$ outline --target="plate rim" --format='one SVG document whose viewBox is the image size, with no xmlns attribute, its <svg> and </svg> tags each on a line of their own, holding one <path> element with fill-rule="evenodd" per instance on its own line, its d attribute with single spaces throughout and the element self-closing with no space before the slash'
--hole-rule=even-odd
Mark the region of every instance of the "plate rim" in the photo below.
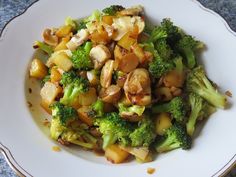
<svg viewBox="0 0 236 177">
<path fill-rule="evenodd" d="M 28 176 L 33 176 L 21 166 L 14 157 L 8 147 L 6 147 L 0 140 L 0 153 L 2 153 L 7 163 L 10 167 L 17 175 L 21 177 Z M 221 21 L 221 23 L 223 23 L 228 32 L 230 32 L 235 38 L 236 36 L 236 32 L 232 30 L 232 29 L 227 22 L 221 15 L 214 11 L 206 7 L 197 0 L 188 0 L 190 1 L 197 5 L 200 9 L 213 15 Z M 213 174 L 212 177 L 217 176 L 224 176 L 227 174 L 235 167 L 236 163 L 236 152 L 231 159 L 220 169 Z M 36 0 L 27 6 L 22 12 L 15 16 L 9 19 L 4 25 L 1 31 L 0 32 L 0 41 L 1 43 L 4 39 L 4 35 L 7 30 L 6 30 L 8 25 L 17 18 L 25 14 L 32 6 L 40 1 L 41 0 Z"/>
</svg>

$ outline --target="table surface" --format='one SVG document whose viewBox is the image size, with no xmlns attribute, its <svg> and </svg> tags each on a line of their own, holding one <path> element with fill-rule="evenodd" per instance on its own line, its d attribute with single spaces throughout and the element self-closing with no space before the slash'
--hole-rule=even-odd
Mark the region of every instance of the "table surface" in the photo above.
<svg viewBox="0 0 236 177">
<path fill-rule="evenodd" d="M 197 0 L 200 2 L 206 7 L 211 9 L 215 11 L 221 15 L 228 23 L 233 30 L 236 31 L 236 0 Z M 35 0 L 0 0 L 0 32 L 4 26 L 10 19 L 19 14 L 23 12 L 31 3 L 35 2 Z M 15 173 L 9 167 L 1 153 L 0 154 L 0 177 L 16 177 Z M 228 177 L 236 177 L 236 169 L 235 167 L 227 176 Z"/>
</svg>

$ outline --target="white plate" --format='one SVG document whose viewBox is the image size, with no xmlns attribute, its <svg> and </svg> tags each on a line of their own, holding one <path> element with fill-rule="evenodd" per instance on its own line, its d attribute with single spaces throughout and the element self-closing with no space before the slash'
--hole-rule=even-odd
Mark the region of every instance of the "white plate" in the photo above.
<svg viewBox="0 0 236 177">
<path fill-rule="evenodd" d="M 96 156 L 92 153 L 76 149 L 64 149 L 60 152 L 54 152 L 50 149 L 57 143 L 49 139 L 42 122 L 46 115 L 39 106 L 38 97 L 37 86 L 31 86 L 33 81 L 28 81 L 28 73 L 27 68 L 34 51 L 31 44 L 36 40 L 41 38 L 41 33 L 45 27 L 60 26 L 68 15 L 77 18 L 88 16 L 94 9 L 101 9 L 112 4 L 121 4 L 126 7 L 139 4 L 144 5 L 146 13 L 153 21 L 157 23 L 164 17 L 169 17 L 178 25 L 207 44 L 207 50 L 202 56 L 202 60 L 208 73 L 209 77 L 221 86 L 222 91 L 230 90 L 234 95 L 236 92 L 236 79 L 235 75 L 236 57 L 236 34 L 230 30 L 228 26 L 222 18 L 213 12 L 204 8 L 196 1 L 186 0 L 158 0 L 154 1 L 148 0 L 132 0 L 120 2 L 116 0 L 106 1 L 85 1 L 69 0 L 65 1 L 51 0 L 52 1 L 41 0 L 32 5 L 26 12 L 9 23 L 3 31 L 0 42 L 0 80 L 1 84 L 0 89 L 0 148 L 5 154 L 12 165 L 20 173 L 27 176 L 75 176 L 88 177 L 103 176 L 123 177 L 127 176 L 142 177 L 149 176 L 145 170 L 149 167 L 153 167 L 157 169 L 153 176 L 171 176 L 192 177 L 217 176 L 223 173 L 232 165 L 236 158 L 236 143 L 235 139 L 236 131 L 236 121 L 235 117 L 236 109 L 233 103 L 236 102 L 235 97 L 230 99 L 231 105 L 230 109 L 225 111 L 219 110 L 207 121 L 199 136 L 195 139 L 192 149 L 188 151 L 178 150 L 168 153 L 160 155 L 151 163 L 139 164 L 135 162 L 114 165 L 106 162 L 105 158 Z M 27 101 L 31 101 L 34 105 L 30 110 L 27 106 Z M 28 87 L 32 87 L 33 91 L 30 97 L 28 91 Z"/>
</svg>

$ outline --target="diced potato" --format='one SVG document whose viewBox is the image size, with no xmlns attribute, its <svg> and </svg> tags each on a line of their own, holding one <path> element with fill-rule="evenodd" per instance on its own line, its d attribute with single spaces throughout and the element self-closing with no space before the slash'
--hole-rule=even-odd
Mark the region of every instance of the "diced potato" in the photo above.
<svg viewBox="0 0 236 177">
<path fill-rule="evenodd" d="M 147 159 L 149 152 L 149 151 L 148 147 L 126 147 L 120 146 L 120 148 L 135 156 L 137 158 L 143 161 Z"/>
<path fill-rule="evenodd" d="M 105 156 L 107 159 L 108 160 L 112 162 L 113 163 L 121 163 L 123 162 L 128 158 L 129 154 L 127 151 L 122 150 L 119 146 L 120 145 L 114 145 L 116 144 L 112 145 L 111 145 L 105 149 Z"/>
<path fill-rule="evenodd" d="M 90 88 L 88 92 L 80 94 L 79 97 L 79 104 L 83 106 L 88 106 L 95 102 L 97 99 L 96 89 L 94 88 Z"/>
<path fill-rule="evenodd" d="M 160 87 L 155 90 L 156 95 L 158 98 L 159 99 L 164 101 L 168 101 L 172 99 L 173 98 L 170 88 L 166 87 Z"/>
<path fill-rule="evenodd" d="M 50 76 L 51 82 L 55 83 L 60 81 L 61 79 L 61 75 L 59 71 L 58 71 L 56 67 L 52 67 L 51 70 L 51 75 Z"/>
<path fill-rule="evenodd" d="M 73 66 L 72 62 L 68 56 L 65 52 L 58 52 L 58 53 L 51 57 L 54 57 L 52 58 L 53 62 L 54 63 L 60 68 L 65 71 L 69 71 L 72 67 Z"/>
<path fill-rule="evenodd" d="M 131 32 L 127 32 L 118 42 L 118 46 L 119 45 L 124 48 L 128 50 L 130 50 L 130 47 L 137 42 L 137 39 L 136 39 L 132 37 L 131 36 Z"/>
<path fill-rule="evenodd" d="M 101 30 L 99 31 L 94 31 L 90 36 L 91 41 L 94 43 L 105 44 L 110 41 L 110 37 L 109 37 L 107 32 L 105 30 Z"/>
<path fill-rule="evenodd" d="M 137 162 L 144 163 L 150 162 L 153 161 L 153 157 L 152 153 L 149 152 L 145 159 L 141 159 L 136 156 L 135 155 Z"/>
<path fill-rule="evenodd" d="M 132 71 L 138 66 L 139 62 L 139 60 L 137 56 L 133 53 L 129 53 L 125 55 L 124 55 L 122 59 L 120 59 L 118 67 L 119 69 L 120 70 L 125 73 L 128 73 Z"/>
<path fill-rule="evenodd" d="M 58 85 L 51 82 L 46 82 L 41 90 L 40 94 L 42 99 L 42 103 L 43 101 L 45 106 L 46 104 L 48 105 L 52 104 L 57 96 L 62 92 L 62 88 Z"/>
<path fill-rule="evenodd" d="M 102 16 L 102 21 L 107 24 L 110 25 L 112 25 L 114 16 L 107 15 L 103 15 L 105 16 Z"/>
<path fill-rule="evenodd" d="M 43 79 L 47 74 L 47 68 L 44 63 L 40 60 L 36 58 L 35 60 L 34 58 L 31 64 L 30 71 L 30 76 L 38 79 Z"/>
<path fill-rule="evenodd" d="M 144 63 L 145 59 L 146 59 L 145 54 L 143 50 L 139 45 L 139 44 L 136 43 L 132 45 L 131 48 L 135 55 L 139 58 L 139 62 L 142 63 Z"/>
<path fill-rule="evenodd" d="M 55 47 L 54 51 L 65 50 L 67 49 L 67 46 L 66 45 L 68 41 L 69 43 L 70 37 L 68 36 L 64 38 L 63 37 L 60 43 Z"/>
<path fill-rule="evenodd" d="M 72 30 L 72 26 L 68 25 L 63 25 L 65 26 L 61 26 L 56 32 L 56 36 L 60 37 L 64 37 L 68 35 Z"/>
<path fill-rule="evenodd" d="M 47 113 L 51 114 L 51 112 L 52 112 L 50 108 L 49 109 L 50 104 L 49 104 L 43 100 L 42 99 L 40 106 L 41 104 L 41 106 Z"/>
<path fill-rule="evenodd" d="M 160 135 L 163 135 L 168 128 L 171 127 L 172 123 L 171 124 L 171 119 L 168 113 L 161 113 L 161 115 L 160 113 L 156 119 L 156 133 Z"/>
<path fill-rule="evenodd" d="M 88 116 L 88 112 L 92 109 L 89 108 L 89 106 L 83 106 L 77 110 L 79 119 L 83 122 L 89 126 L 92 126 L 93 125 L 93 121 L 91 117 Z"/>
<path fill-rule="evenodd" d="M 185 77 L 184 73 L 176 71 L 177 70 L 173 70 L 169 72 L 164 76 L 163 81 L 165 86 L 168 87 L 174 86 L 175 87 L 182 87 L 184 83 L 184 78 L 185 80 L 184 75 Z"/>
</svg>

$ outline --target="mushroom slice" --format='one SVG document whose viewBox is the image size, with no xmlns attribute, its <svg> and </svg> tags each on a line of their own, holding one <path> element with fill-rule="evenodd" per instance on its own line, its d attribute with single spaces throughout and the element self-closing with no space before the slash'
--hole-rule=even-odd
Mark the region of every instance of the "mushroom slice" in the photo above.
<svg viewBox="0 0 236 177">
<path fill-rule="evenodd" d="M 139 5 L 138 6 L 134 6 L 129 8 L 127 8 L 117 13 L 120 15 L 125 16 L 136 16 L 141 14 L 145 11 L 144 10 L 143 6 Z"/>
<path fill-rule="evenodd" d="M 128 74 L 124 87 L 125 92 L 133 94 L 133 95 L 142 93 L 143 92 L 149 88 L 150 88 L 150 81 L 149 74 L 147 70 L 143 68 L 138 68 Z"/>
<path fill-rule="evenodd" d="M 98 45 L 92 48 L 89 55 L 92 60 L 94 64 L 94 68 L 96 69 L 100 69 L 104 64 L 111 56 L 111 54 L 108 48 L 104 45 L 100 44 L 101 45 Z"/>
<path fill-rule="evenodd" d="M 66 44 L 67 48 L 71 50 L 72 51 L 76 50 L 77 47 L 81 45 L 86 41 L 87 41 L 89 37 L 89 33 L 87 29 L 81 29 L 76 35 L 72 37 L 70 41 Z"/>
<path fill-rule="evenodd" d="M 45 43 L 51 46 L 57 46 L 58 42 L 59 41 L 57 36 L 53 34 L 52 30 L 50 29 L 45 29 L 43 33 L 43 38 Z"/>
<path fill-rule="evenodd" d="M 107 103 L 117 103 L 120 98 L 121 94 L 120 87 L 116 85 L 112 85 L 110 86 L 106 89 L 102 88 L 104 89 L 101 89 L 100 94 L 99 94 L 102 100 Z"/>
<path fill-rule="evenodd" d="M 100 83 L 102 87 L 107 88 L 111 85 L 112 75 L 114 67 L 114 60 L 108 60 L 103 67 L 101 72 L 100 79 Z"/>
</svg>

